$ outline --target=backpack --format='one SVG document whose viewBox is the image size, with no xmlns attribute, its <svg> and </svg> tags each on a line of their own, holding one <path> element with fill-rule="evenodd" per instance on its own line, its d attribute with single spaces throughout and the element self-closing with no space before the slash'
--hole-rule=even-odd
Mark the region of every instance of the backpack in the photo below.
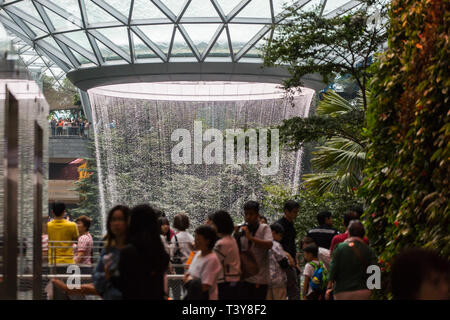
<svg viewBox="0 0 450 320">
<path fill-rule="evenodd" d="M 173 255 L 172 259 L 172 263 L 175 264 L 183 264 L 182 262 L 182 258 L 183 256 L 181 252 L 180 246 L 179 245 L 178 240 L 176 235 L 174 235 L 174 236 L 176 243 L 176 250 Z"/>
<path fill-rule="evenodd" d="M 257 262 L 256 258 L 254 254 L 250 249 L 252 245 L 252 242 L 248 242 L 249 244 L 247 250 L 243 251 L 240 240 L 243 235 L 238 233 L 235 238 L 237 242 L 239 251 L 241 271 L 241 282 L 248 278 L 257 275 L 259 272 L 259 266 Z M 252 235 L 254 236 L 255 231 Z"/>
<path fill-rule="evenodd" d="M 318 265 L 314 262 L 309 262 L 314 268 L 314 272 L 310 280 L 309 284 L 312 290 L 315 291 L 321 292 L 325 292 L 328 282 L 328 272 L 321 261 L 319 261 L 319 265 Z"/>
</svg>

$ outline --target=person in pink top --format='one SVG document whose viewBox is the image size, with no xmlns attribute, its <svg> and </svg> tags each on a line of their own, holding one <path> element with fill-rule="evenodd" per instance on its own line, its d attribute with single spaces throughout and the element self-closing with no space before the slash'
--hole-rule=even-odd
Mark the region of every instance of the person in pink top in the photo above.
<svg viewBox="0 0 450 320">
<path fill-rule="evenodd" d="M 75 253 L 75 263 L 80 264 L 92 264 L 93 243 L 93 239 L 88 230 L 90 226 L 91 222 L 90 218 L 84 215 L 82 215 L 76 219 L 76 223 L 79 231 L 80 236 L 79 236 L 77 245 Z"/>
</svg>

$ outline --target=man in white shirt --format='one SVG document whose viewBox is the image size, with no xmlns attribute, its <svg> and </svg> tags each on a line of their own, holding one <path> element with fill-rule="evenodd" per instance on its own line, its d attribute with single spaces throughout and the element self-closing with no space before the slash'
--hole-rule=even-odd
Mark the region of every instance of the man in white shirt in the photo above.
<svg viewBox="0 0 450 320">
<path fill-rule="evenodd" d="M 241 251 L 249 250 L 253 253 L 259 268 L 259 272 L 256 274 L 247 278 L 240 282 L 241 300 L 266 300 L 268 285 L 270 281 L 269 262 L 269 251 L 272 247 L 273 243 L 272 233 L 269 225 L 265 224 L 260 224 L 259 203 L 255 201 L 249 201 L 244 204 L 244 213 L 246 225 L 242 226 L 236 236 Z"/>
</svg>

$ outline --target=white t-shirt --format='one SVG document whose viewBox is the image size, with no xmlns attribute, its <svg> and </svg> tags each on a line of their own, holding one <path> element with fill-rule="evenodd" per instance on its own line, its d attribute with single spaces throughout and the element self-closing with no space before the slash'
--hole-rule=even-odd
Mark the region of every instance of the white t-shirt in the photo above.
<svg viewBox="0 0 450 320">
<path fill-rule="evenodd" d="M 217 241 L 215 245 L 214 249 L 220 262 L 222 266 L 221 271 L 218 278 L 218 283 L 225 282 L 236 282 L 240 280 L 240 262 L 239 249 L 236 240 L 230 235 L 226 235 Z"/>
<path fill-rule="evenodd" d="M 258 284 L 269 284 L 270 280 L 269 263 L 269 250 L 257 246 L 252 242 L 250 247 L 250 251 L 254 254 L 259 267 L 259 273 L 254 276 L 248 278 L 244 280 L 249 283 Z M 259 239 L 267 241 L 273 241 L 272 233 L 269 225 L 265 224 L 260 224 L 254 236 Z M 249 246 L 249 242 L 246 236 L 242 236 L 240 239 L 241 243 L 241 250 L 246 251 Z"/>
<path fill-rule="evenodd" d="M 308 276 L 310 281 L 314 273 L 315 268 L 308 262 L 305 266 L 303 274 L 304 276 Z M 312 291 L 311 285 L 310 287 L 309 285 L 307 295 L 309 295 Z M 315 260 L 314 260 L 310 262 L 312 262 L 317 263 L 315 264 L 319 265 L 319 261 Z"/>
<path fill-rule="evenodd" d="M 171 255 L 172 257 L 175 253 L 177 249 L 177 241 L 178 239 L 178 244 L 182 255 L 181 259 L 184 265 L 186 263 L 188 259 L 190 254 L 194 249 L 193 242 L 194 244 L 194 239 L 192 235 L 185 231 L 179 231 L 171 240 Z"/>
<path fill-rule="evenodd" d="M 217 279 L 222 267 L 217 255 L 213 252 L 210 253 L 203 257 L 200 250 L 195 255 L 189 268 L 188 272 L 192 277 L 196 279 L 200 279 L 201 283 L 206 285 L 210 285 L 209 294 L 209 300 L 218 300 L 218 294 Z"/>
<path fill-rule="evenodd" d="M 331 260 L 330 250 L 327 249 L 322 247 L 319 247 L 318 250 L 318 256 L 319 260 L 323 262 L 327 270 L 329 270 L 329 268 Z"/>
</svg>

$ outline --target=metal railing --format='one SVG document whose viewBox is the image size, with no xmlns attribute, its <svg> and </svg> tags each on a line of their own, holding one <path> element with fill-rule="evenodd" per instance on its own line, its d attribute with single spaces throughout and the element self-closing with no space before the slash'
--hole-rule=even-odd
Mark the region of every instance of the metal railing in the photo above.
<svg viewBox="0 0 450 320">
<path fill-rule="evenodd" d="M 73 253 L 77 253 L 75 247 L 78 241 L 43 241 L 42 272 L 42 285 L 41 296 L 44 301 L 48 299 L 46 289 L 49 284 L 51 279 L 55 278 L 64 280 L 70 277 L 79 277 L 81 280 L 81 284 L 92 283 L 92 275 L 101 257 L 101 251 L 104 246 L 104 241 L 93 241 L 91 254 L 87 255 L 91 260 L 92 264 L 76 263 L 59 263 L 57 258 L 74 258 Z M 34 298 L 33 297 L 33 241 L 24 239 L 24 241 L 19 241 L 19 250 L 21 253 L 18 257 L 18 268 L 17 272 L 18 290 L 17 298 L 27 300 Z M 170 264 L 167 274 L 167 292 L 171 300 L 180 300 L 184 295 L 183 283 L 184 271 L 188 269 L 188 265 L 182 264 Z M 60 294 L 55 296 L 54 299 L 85 299 L 85 297 L 79 296 L 70 297 L 64 296 L 65 294 L 60 292 Z M 177 248 L 174 244 L 166 245 L 166 251 L 173 253 Z M 72 269 L 67 268 L 73 265 L 77 265 L 81 274 L 74 274 Z M 0 260 L 0 271 L 4 266 Z M 64 253 L 65 250 L 71 250 L 70 254 Z M 60 254 L 61 252 L 57 249 L 62 249 L 64 254 Z M 53 288 L 54 293 L 59 289 Z M 87 298 L 92 300 L 92 297 Z M 101 299 L 99 297 L 94 299 Z"/>
<path fill-rule="evenodd" d="M 79 278 L 80 280 L 80 285 L 92 283 L 92 274 L 70 274 L 59 273 L 55 274 L 42 274 L 42 299 L 47 300 L 51 299 L 56 300 L 69 300 L 73 299 L 75 300 L 86 299 L 93 300 L 91 299 L 101 300 L 101 296 L 83 295 L 78 294 L 74 295 L 67 295 L 54 284 L 50 282 L 53 279 L 58 279 L 65 282 L 69 279 L 74 280 L 72 279 Z M 184 296 L 183 281 L 184 275 L 173 275 L 169 274 L 166 276 L 167 282 L 168 294 L 171 300 L 179 300 Z M 33 278 L 33 274 L 18 274 L 19 287 L 19 291 L 23 294 L 19 294 L 19 298 L 24 299 L 31 299 L 32 284 Z M 48 297 L 49 286 L 53 287 L 49 290 L 53 292 L 53 297 Z"/>
<path fill-rule="evenodd" d="M 67 263 L 71 264 L 75 263 L 74 259 L 77 252 L 77 241 L 48 241 L 48 246 L 43 246 L 43 263 L 47 262 L 49 266 L 54 266 Z M 87 265 L 93 265 L 97 264 L 101 251 L 104 246 L 104 241 L 93 241 L 92 249 L 90 253 L 84 255 L 83 260 L 87 259 L 91 261 Z"/>
<path fill-rule="evenodd" d="M 90 138 L 91 134 L 91 126 L 90 126 L 86 128 L 82 128 L 79 126 L 62 126 L 53 127 L 49 126 L 49 130 L 51 137 L 70 136 L 78 136 L 82 138 Z"/>
</svg>

